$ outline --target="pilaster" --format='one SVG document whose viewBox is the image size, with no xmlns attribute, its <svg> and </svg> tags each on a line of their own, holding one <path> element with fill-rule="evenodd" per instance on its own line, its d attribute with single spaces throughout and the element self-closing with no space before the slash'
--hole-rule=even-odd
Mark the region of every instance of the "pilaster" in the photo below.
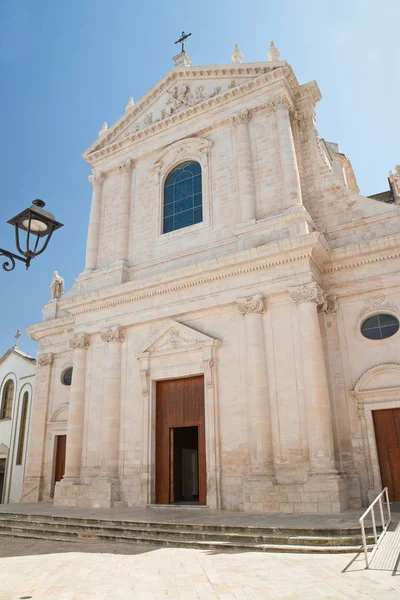
<svg viewBox="0 0 400 600">
<path fill-rule="evenodd" d="M 236 128 L 237 145 L 238 167 L 239 189 L 240 225 L 248 225 L 255 222 L 256 218 L 256 200 L 254 176 L 252 164 L 251 146 L 249 132 L 249 125 L 251 118 L 250 110 L 244 109 L 233 117 L 233 123 Z"/>
<path fill-rule="evenodd" d="M 93 187 L 93 191 L 88 233 L 86 252 L 86 264 L 85 268 L 88 272 L 97 268 L 97 262 L 101 219 L 102 195 L 103 185 L 105 178 L 103 173 L 99 172 L 94 174 L 89 177 L 89 180 Z"/>
</svg>

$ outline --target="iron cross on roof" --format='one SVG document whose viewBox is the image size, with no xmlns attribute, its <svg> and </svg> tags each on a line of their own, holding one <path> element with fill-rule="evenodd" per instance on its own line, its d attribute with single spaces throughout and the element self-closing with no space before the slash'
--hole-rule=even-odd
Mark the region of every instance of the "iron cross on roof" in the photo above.
<svg viewBox="0 0 400 600">
<path fill-rule="evenodd" d="M 176 44 L 181 43 L 182 48 L 181 51 L 182 52 L 184 52 L 184 45 L 185 41 L 188 37 L 192 35 L 191 33 L 187 34 L 186 35 L 184 31 L 182 31 L 181 37 L 174 43 Z"/>
</svg>

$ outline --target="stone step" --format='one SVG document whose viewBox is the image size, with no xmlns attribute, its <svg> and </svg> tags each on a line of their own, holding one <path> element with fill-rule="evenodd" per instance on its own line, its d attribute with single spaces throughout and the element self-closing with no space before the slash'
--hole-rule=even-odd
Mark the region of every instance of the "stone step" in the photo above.
<svg viewBox="0 0 400 600">
<path fill-rule="evenodd" d="M 361 544 L 361 536 L 348 536 L 344 535 L 332 537 L 328 536 L 300 535 L 292 531 L 291 535 L 279 533 L 264 532 L 263 534 L 251 534 L 247 532 L 231 532 L 216 530 L 203 531 L 191 529 L 187 530 L 184 526 L 178 530 L 174 529 L 158 528 L 156 524 L 151 527 L 135 526 L 124 527 L 119 524 L 110 525 L 86 525 L 60 521 L 47 521 L 38 519 L 34 521 L 29 521 L 9 519 L 0 519 L 0 531 L 11 531 L 32 532 L 39 531 L 53 534 L 89 536 L 93 537 L 105 535 L 127 538 L 153 538 L 174 540 L 205 541 L 219 541 L 233 543 L 253 543 L 307 546 L 355 546 Z"/>
<path fill-rule="evenodd" d="M 145 545 L 150 545 L 204 549 L 221 550 L 241 550 L 269 552 L 304 553 L 355 553 L 360 551 L 360 546 L 310 546 L 298 545 L 247 543 L 233 543 L 221 541 L 209 541 L 178 539 L 161 538 L 148 536 L 144 537 L 131 537 L 117 536 L 83 533 L 60 534 L 56 532 L 47 532 L 43 530 L 21 531 L 8 531 L 4 528 L 0 528 L 0 537 L 13 537 L 35 539 L 45 539 L 57 541 L 72 541 L 76 542 L 93 540 L 112 541 L 122 543 L 129 543 Z"/>
<path fill-rule="evenodd" d="M 22 513 L 0 512 L 0 523 L 5 520 L 14 520 L 18 522 L 28 522 L 47 523 L 54 522 L 85 526 L 105 526 L 128 529 L 130 528 L 159 529 L 167 529 L 181 531 L 210 531 L 246 533 L 252 536 L 273 534 L 292 535 L 296 536 L 301 535 L 309 535 L 327 537 L 332 538 L 346 536 L 356 536 L 361 539 L 360 527 L 334 528 L 309 527 L 305 528 L 275 526 L 273 527 L 245 526 L 222 524 L 214 524 L 167 522 L 159 521 L 155 522 L 149 521 L 142 521 L 99 519 L 70 516 Z M 372 533 L 372 527 L 366 527 L 366 533 Z"/>
</svg>

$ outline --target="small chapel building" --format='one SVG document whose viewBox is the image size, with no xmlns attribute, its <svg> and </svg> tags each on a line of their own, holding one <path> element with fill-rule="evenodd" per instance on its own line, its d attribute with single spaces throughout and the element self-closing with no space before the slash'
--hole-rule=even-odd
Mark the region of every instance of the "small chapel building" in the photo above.
<svg viewBox="0 0 400 600">
<path fill-rule="evenodd" d="M 122 117 L 109 129 L 105 123 L 97 140 L 83 155 L 94 171 L 89 178 L 93 188 L 85 267 L 68 293 L 44 306 L 44 322 L 29 327 L 29 335 L 40 344 L 23 502 L 50 501 L 57 505 L 98 507 L 197 504 L 219 509 L 253 512 L 312 512 L 335 513 L 366 504 L 387 484 L 391 499 L 400 501 L 400 207 L 395 204 L 360 195 L 350 161 L 335 144 L 318 138 L 314 107 L 322 98 L 316 81 L 300 84 L 290 66 L 272 43 L 267 61 L 245 63 L 237 46 L 229 64 L 194 67 L 185 51 L 175 57 L 175 65 L 136 105 L 131 98 Z M 400 190 L 400 172 L 396 171 L 392 184 Z"/>
</svg>

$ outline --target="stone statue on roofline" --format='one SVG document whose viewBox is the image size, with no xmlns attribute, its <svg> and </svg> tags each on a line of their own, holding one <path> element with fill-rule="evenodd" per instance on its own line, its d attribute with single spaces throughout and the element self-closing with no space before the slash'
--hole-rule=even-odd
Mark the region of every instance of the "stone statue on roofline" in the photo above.
<svg viewBox="0 0 400 600">
<path fill-rule="evenodd" d="M 52 297 L 52 300 L 57 300 L 61 298 L 61 297 L 64 293 L 64 279 L 59 275 L 57 271 L 54 272 L 53 280 L 50 285 Z"/>
</svg>

